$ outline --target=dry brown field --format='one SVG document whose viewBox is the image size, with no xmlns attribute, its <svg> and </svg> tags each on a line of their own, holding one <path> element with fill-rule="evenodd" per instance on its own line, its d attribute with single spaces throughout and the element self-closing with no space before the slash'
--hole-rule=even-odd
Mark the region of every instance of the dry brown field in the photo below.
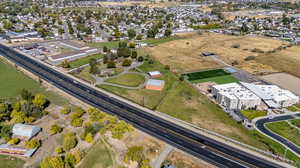
<svg viewBox="0 0 300 168">
<path fill-rule="evenodd" d="M 215 53 L 223 60 L 230 65 L 234 61 L 238 61 L 241 68 L 247 70 L 251 71 L 251 69 L 258 71 L 269 71 L 273 72 L 274 70 L 269 66 L 258 64 L 252 61 L 251 66 L 245 63 L 244 59 L 249 56 L 256 56 L 260 55 L 251 51 L 256 48 L 263 51 L 268 51 L 288 43 L 269 38 L 253 36 L 233 36 L 216 33 L 203 33 L 200 35 L 197 33 L 187 33 L 178 35 L 184 37 L 183 39 L 171 41 L 154 47 L 146 47 L 144 51 L 148 52 L 157 59 L 164 64 L 170 65 L 173 71 L 181 73 L 181 72 L 223 67 L 217 63 L 209 57 L 203 57 L 201 53 L 204 52 L 211 52 Z M 234 48 L 233 45 L 239 45 L 239 48 Z"/>
<path fill-rule="evenodd" d="M 273 73 L 275 74 L 271 74 L 262 76 L 262 78 L 281 87 L 291 91 L 296 94 L 299 95 L 300 95 L 300 78 L 298 78 L 292 75 L 285 73 Z"/>
<path fill-rule="evenodd" d="M 271 66 L 276 69 L 280 71 L 289 73 L 298 77 L 300 77 L 300 69 L 299 71 L 300 63 L 300 46 L 293 46 L 293 47 L 285 49 L 286 50 L 279 51 L 275 53 L 265 54 L 263 54 L 256 58 L 255 60 L 260 63 Z"/>
</svg>

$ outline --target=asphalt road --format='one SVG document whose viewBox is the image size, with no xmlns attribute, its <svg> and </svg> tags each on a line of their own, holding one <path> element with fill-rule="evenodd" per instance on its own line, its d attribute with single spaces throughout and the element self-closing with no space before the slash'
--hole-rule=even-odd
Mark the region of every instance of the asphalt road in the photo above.
<svg viewBox="0 0 300 168">
<path fill-rule="evenodd" d="M 300 148 L 298 146 L 286 139 L 281 136 L 280 136 L 275 133 L 274 133 L 265 127 L 265 124 L 273 122 L 282 121 L 290 120 L 292 119 L 296 119 L 292 116 L 295 114 L 290 114 L 292 115 L 278 116 L 271 119 L 267 118 L 260 119 L 255 122 L 255 124 L 256 128 L 260 130 L 263 133 L 275 139 L 285 145 L 299 155 L 300 155 Z M 300 117 L 300 114 L 296 114 L 296 116 Z"/>
<path fill-rule="evenodd" d="M 83 101 L 103 111 L 117 116 L 121 119 L 125 120 L 141 130 L 170 144 L 176 147 L 210 163 L 218 167 L 235 168 L 255 167 L 266 168 L 274 168 L 283 167 L 263 159 L 227 145 L 191 131 L 187 129 L 153 115 L 117 99 L 109 96 L 101 92 L 91 88 L 82 83 L 75 81 L 71 78 L 63 74 L 13 50 L 0 44 L 0 54 L 36 75 L 52 84 L 58 88 Z"/>
</svg>

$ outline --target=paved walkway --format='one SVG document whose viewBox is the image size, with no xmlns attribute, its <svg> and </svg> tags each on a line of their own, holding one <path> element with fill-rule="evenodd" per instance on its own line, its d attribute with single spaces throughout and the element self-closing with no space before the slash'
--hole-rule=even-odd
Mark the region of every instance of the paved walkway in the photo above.
<svg viewBox="0 0 300 168">
<path fill-rule="evenodd" d="M 173 147 L 167 144 L 164 149 L 160 154 L 152 163 L 152 167 L 155 168 L 161 168 L 162 163 L 164 162 L 167 157 L 171 152 L 173 149 Z"/>
</svg>

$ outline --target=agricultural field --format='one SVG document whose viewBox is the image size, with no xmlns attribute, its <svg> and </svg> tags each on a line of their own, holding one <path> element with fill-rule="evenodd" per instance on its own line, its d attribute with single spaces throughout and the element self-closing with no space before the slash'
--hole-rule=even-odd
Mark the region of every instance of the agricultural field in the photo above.
<svg viewBox="0 0 300 168">
<path fill-rule="evenodd" d="M 187 79 L 189 81 L 193 83 L 199 83 L 210 82 L 214 82 L 218 84 L 222 84 L 229 83 L 238 82 L 238 80 L 229 73 L 226 72 L 222 69 L 214 69 L 216 70 L 212 70 L 196 72 L 184 74 L 184 75 Z"/>
<path fill-rule="evenodd" d="M 138 86 L 144 82 L 145 80 L 144 76 L 137 74 L 132 74 L 128 73 L 130 74 L 124 74 L 120 76 L 106 80 L 105 82 L 117 84 L 125 86 L 134 87 Z"/>
<path fill-rule="evenodd" d="M 275 133 L 278 133 L 276 134 L 280 135 L 289 140 L 295 144 L 299 146 L 300 146 L 300 135 L 299 131 L 295 128 L 290 126 L 287 122 L 283 121 L 281 122 L 276 122 L 267 124 L 266 127 Z"/>
<path fill-rule="evenodd" d="M 253 120 L 255 118 L 265 116 L 267 115 L 267 111 L 250 110 L 241 110 L 241 112 L 244 116 L 250 120 Z"/>
<path fill-rule="evenodd" d="M 202 33 L 201 35 L 196 33 L 185 33 L 180 35 L 183 39 L 172 41 L 153 47 L 147 47 L 142 50 L 144 50 L 152 55 L 163 64 L 166 64 L 171 66 L 172 71 L 182 73 L 189 71 L 217 68 L 224 67 L 208 57 L 203 57 L 201 53 L 204 52 L 212 52 L 216 54 L 223 60 L 227 63 L 230 64 L 235 61 L 239 63 L 237 66 L 243 65 L 241 68 L 244 66 L 250 70 L 257 71 L 270 72 L 274 72 L 273 68 L 269 66 L 262 65 L 256 62 L 252 62 L 252 64 L 249 68 L 248 63 L 252 61 L 245 61 L 244 59 L 250 56 L 257 56 L 260 54 L 253 50 L 262 51 L 268 51 L 288 43 L 276 40 L 270 38 L 253 36 L 231 36 L 222 34 L 212 33 Z"/>
<path fill-rule="evenodd" d="M 70 68 L 76 68 L 86 64 L 89 64 L 90 59 L 94 58 L 98 60 L 99 59 L 103 58 L 103 55 L 99 54 L 94 54 L 96 55 L 93 55 L 81 58 L 78 59 L 70 62 Z"/>
</svg>

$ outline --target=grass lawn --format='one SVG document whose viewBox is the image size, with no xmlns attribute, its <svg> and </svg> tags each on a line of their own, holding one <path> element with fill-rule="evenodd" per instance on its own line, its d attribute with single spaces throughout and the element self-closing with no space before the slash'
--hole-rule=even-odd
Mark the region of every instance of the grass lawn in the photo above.
<svg viewBox="0 0 300 168">
<path fill-rule="evenodd" d="M 300 104 L 298 104 L 294 106 L 297 108 L 300 109 Z"/>
<path fill-rule="evenodd" d="M 89 64 L 90 59 L 94 58 L 98 60 L 99 59 L 103 58 L 103 55 L 99 54 L 94 54 L 96 55 L 93 55 L 81 58 L 70 62 L 71 69 L 72 68 L 76 68 L 86 64 Z"/>
<path fill-rule="evenodd" d="M 210 82 L 214 82 L 218 84 L 223 84 L 236 82 L 240 81 L 231 75 L 226 75 L 224 76 L 220 76 L 208 78 L 203 79 L 191 80 L 192 83 L 199 83 Z"/>
<path fill-rule="evenodd" d="M 25 162 L 22 160 L 14 157 L 2 155 L 0 155 L 0 163 L 1 163 L 0 167 L 3 168 L 22 168 Z"/>
<path fill-rule="evenodd" d="M 267 124 L 266 127 L 268 128 L 275 133 L 282 136 L 287 139 L 299 146 L 300 146 L 300 135 L 299 131 L 295 128 L 291 127 L 287 122 L 283 121 L 281 122 L 276 122 Z"/>
<path fill-rule="evenodd" d="M 92 76 L 90 73 L 90 67 L 88 66 L 89 67 L 85 67 L 82 71 L 81 69 L 80 73 L 74 73 L 73 75 L 87 82 L 91 83 L 95 83 L 96 81 Z"/>
<path fill-rule="evenodd" d="M 137 74 L 124 74 L 118 77 L 112 78 L 105 81 L 107 82 L 116 84 L 120 84 L 121 85 L 133 87 L 138 86 L 144 82 L 145 80 L 144 76 Z"/>
<path fill-rule="evenodd" d="M 299 128 L 300 128 L 300 119 L 293 119 L 295 120 L 290 120 L 291 123 Z"/>
<path fill-rule="evenodd" d="M 157 45 L 167 42 L 180 39 L 183 39 L 177 36 L 170 36 L 172 37 L 168 37 L 156 39 L 151 39 L 153 38 L 144 40 L 141 42 L 147 43 L 149 45 Z"/>
<path fill-rule="evenodd" d="M 108 168 L 113 167 L 113 158 L 111 158 L 110 149 L 107 148 L 102 140 L 99 140 L 95 145 L 91 147 L 91 149 L 87 154 L 82 161 L 82 163 L 77 167 L 82 168 Z"/>
<path fill-rule="evenodd" d="M 36 93 L 41 93 L 45 95 L 52 103 L 59 105 L 63 105 L 68 103 L 68 101 L 61 96 L 59 96 L 55 93 L 51 91 L 48 91 L 44 88 L 36 81 L 32 79 L 23 73 L 14 68 L 13 66 L 0 59 L 0 81 L 2 81 L 1 85 L 0 86 L 0 98 L 14 98 L 20 95 L 22 89 L 26 89 L 30 91 L 35 94 Z"/>
<path fill-rule="evenodd" d="M 267 111 L 250 110 L 241 110 L 241 113 L 250 120 L 251 120 L 258 117 L 265 116 L 267 115 Z"/>
</svg>

